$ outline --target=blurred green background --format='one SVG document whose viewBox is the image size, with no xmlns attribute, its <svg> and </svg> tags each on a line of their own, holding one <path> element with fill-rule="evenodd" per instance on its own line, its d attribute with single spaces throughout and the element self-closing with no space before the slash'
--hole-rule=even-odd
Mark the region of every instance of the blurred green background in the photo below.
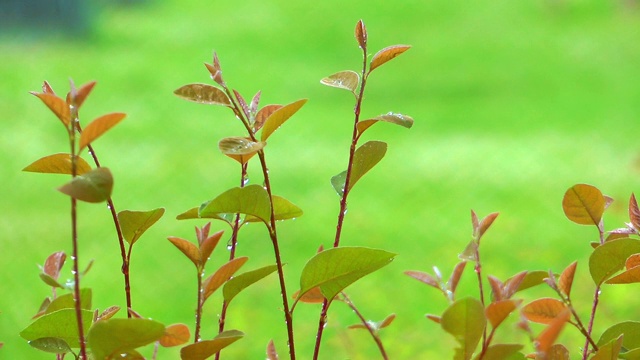
<svg viewBox="0 0 640 360">
<path fill-rule="evenodd" d="M 331 246 L 339 202 L 328 180 L 345 168 L 352 123 L 353 98 L 346 92 L 321 86 L 318 80 L 339 70 L 358 69 L 362 61 L 353 33 L 356 20 L 363 19 L 369 31 L 370 52 L 392 44 L 411 44 L 413 49 L 372 73 L 362 115 L 368 117 L 391 111 L 411 115 L 416 121 L 411 130 L 380 123 L 363 137 L 389 142 L 386 158 L 353 189 L 342 244 L 382 248 L 399 254 L 393 263 L 347 289 L 365 316 L 375 321 L 396 312 L 396 322 L 381 334 L 391 359 L 450 357 L 454 341 L 423 315 L 443 312 L 447 302 L 439 293 L 401 274 L 406 270 L 429 270 L 436 264 L 447 276 L 471 236 L 470 208 L 482 216 L 498 210 L 501 214 L 481 244 L 484 272 L 504 279 L 524 269 L 560 271 L 572 261 L 579 260 L 575 304 L 586 319 L 593 290 L 587 268 L 590 241 L 597 240 L 597 230 L 568 222 L 560 206 L 565 189 L 577 183 L 590 183 L 617 200 L 606 214 L 606 229 L 620 228 L 627 219 L 626 204 L 630 193 L 639 190 L 640 148 L 635 139 L 640 129 L 640 9 L 635 1 L 524 0 L 520 1 L 328 1 L 314 2 L 272 1 L 205 2 L 192 0 L 83 3 L 71 27 L 59 28 L 76 16 L 61 8 L 25 25 L 7 11 L 0 35 L 0 106 L 3 128 L 0 138 L 2 180 L 0 338 L 2 359 L 52 359 L 30 348 L 18 335 L 50 290 L 38 278 L 38 267 L 51 252 L 70 249 L 69 202 L 53 189 L 68 179 L 59 176 L 24 173 L 20 169 L 44 155 L 67 151 L 65 133 L 58 120 L 29 91 L 39 91 L 44 79 L 59 93 L 67 92 L 69 77 L 79 85 L 95 79 L 98 84 L 81 111 L 81 122 L 109 112 L 127 112 L 127 119 L 95 143 L 96 153 L 115 175 L 114 201 L 118 210 L 166 207 L 167 215 L 134 246 L 132 268 L 133 305 L 139 313 L 167 324 L 182 322 L 193 326 L 196 275 L 191 263 L 165 239 L 170 235 L 196 240 L 192 228 L 204 222 L 174 220 L 176 215 L 238 184 L 239 167 L 216 150 L 219 138 L 243 134 L 243 129 L 228 110 L 185 102 L 171 93 L 182 84 L 210 81 L 204 65 L 218 51 L 227 82 L 247 97 L 262 89 L 262 104 L 285 103 L 308 97 L 309 103 L 272 137 L 266 150 L 275 191 L 303 208 L 305 216 L 279 226 L 289 292 L 297 290 L 300 270 L 320 245 Z M 286 353 L 285 330 L 275 274 L 234 299 L 227 325 L 245 332 L 246 337 L 226 350 L 227 358 L 263 358 L 267 342 L 273 338 L 282 357 Z M 94 289 L 94 308 L 124 304 L 117 240 L 105 205 L 80 205 L 80 263 L 96 260 L 83 285 Z M 376 359 L 376 348 L 364 331 L 345 329 L 358 320 L 344 305 L 334 303 L 321 355 L 326 359 Z M 638 316 L 637 285 L 604 289 L 595 332 L 598 337 L 608 323 Z M 239 253 L 250 257 L 245 271 L 272 263 L 271 246 L 265 230 L 253 224 L 241 233 Z M 297 346 L 302 359 L 311 357 L 319 306 L 301 305 L 296 311 Z M 220 299 L 213 297 L 205 308 L 204 338 L 215 336 Z M 582 344 L 575 329 L 566 329 L 562 336 L 576 353 Z M 461 294 L 477 294 L 470 266 L 462 282 Z M 221 265 L 228 255 L 221 245 L 209 265 Z M 554 295 L 542 287 L 523 294 L 527 298 Z M 177 358 L 177 349 L 161 350 L 159 359 Z M 512 335 L 508 323 L 501 336 L 527 341 L 523 334 Z M 251 168 L 250 181 L 260 183 L 260 174 Z"/>
</svg>

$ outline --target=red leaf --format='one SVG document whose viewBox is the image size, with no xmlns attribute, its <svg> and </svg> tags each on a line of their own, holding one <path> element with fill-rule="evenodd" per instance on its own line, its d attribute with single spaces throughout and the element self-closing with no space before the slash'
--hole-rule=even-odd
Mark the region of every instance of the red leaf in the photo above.
<svg viewBox="0 0 640 360">
<path fill-rule="evenodd" d="M 266 352 L 267 358 L 267 360 L 278 360 L 279 358 L 273 340 L 270 340 L 267 346 Z"/>
<path fill-rule="evenodd" d="M 508 316 L 510 314 L 514 311 L 521 300 L 501 300 L 492 303 L 488 305 L 485 311 L 486 316 L 489 321 L 494 329 L 498 327 Z"/>
<path fill-rule="evenodd" d="M 409 276 L 428 285 L 429 285 L 438 289 L 441 289 L 439 281 L 431 275 L 430 274 L 418 271 L 405 271 L 404 273 Z"/>
<path fill-rule="evenodd" d="M 385 63 L 389 61 L 408 50 L 412 46 L 406 45 L 394 45 L 385 48 L 377 52 L 373 57 L 371 61 L 369 72 L 373 71 L 375 69 Z"/>
<path fill-rule="evenodd" d="M 461 261 L 455 266 L 447 284 L 448 289 L 454 294 L 457 287 L 457 286 L 465 268 L 467 262 L 465 261 Z"/>
<path fill-rule="evenodd" d="M 639 209 L 637 201 L 634 194 L 632 193 L 629 203 L 629 215 L 631 223 L 636 230 L 640 230 L 640 209 Z"/>
<path fill-rule="evenodd" d="M 488 280 L 490 284 L 492 290 L 493 296 L 494 301 L 499 301 L 503 299 L 504 298 L 503 293 L 503 284 L 500 280 L 493 276 L 488 276 Z"/>
<path fill-rule="evenodd" d="M 366 49 L 367 39 L 367 33 L 366 28 L 362 20 L 359 20 L 356 25 L 355 32 L 355 37 L 357 40 L 359 45 L 361 49 Z"/>
<path fill-rule="evenodd" d="M 60 252 L 56 252 L 52 254 L 47 258 L 43 267 L 43 272 L 48 275 L 52 278 L 56 280 L 58 279 L 60 271 L 66 259 L 66 254 L 61 251 Z"/>
</svg>

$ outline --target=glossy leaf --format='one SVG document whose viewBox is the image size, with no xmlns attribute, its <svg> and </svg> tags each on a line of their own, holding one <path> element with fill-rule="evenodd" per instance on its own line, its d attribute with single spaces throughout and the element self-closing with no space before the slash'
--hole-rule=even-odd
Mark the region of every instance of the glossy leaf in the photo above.
<svg viewBox="0 0 640 360">
<path fill-rule="evenodd" d="M 46 81 L 44 81 L 42 87 L 42 91 L 43 93 L 55 95 L 55 93 L 52 88 L 50 84 Z"/>
<path fill-rule="evenodd" d="M 526 278 L 528 271 L 523 271 L 518 273 L 505 281 L 503 286 L 502 295 L 504 299 L 508 299 L 512 297 L 519 289 L 523 282 Z"/>
<path fill-rule="evenodd" d="M 128 243 L 132 245 L 152 226 L 165 214 L 165 208 L 158 208 L 150 211 L 135 211 L 125 210 L 118 213 L 117 215 L 121 228 L 123 236 Z"/>
<path fill-rule="evenodd" d="M 103 202 L 110 198 L 113 186 L 113 178 L 109 169 L 104 167 L 97 168 L 74 178 L 66 184 L 58 188 L 59 191 L 78 200 L 93 203 L 98 203 Z"/>
<path fill-rule="evenodd" d="M 63 309 L 75 309 L 74 293 L 68 293 L 59 296 L 52 300 L 46 309 L 45 314 L 51 313 Z M 91 289 L 82 288 L 84 289 L 80 289 L 80 302 L 82 309 L 89 310 L 92 308 L 92 293 Z"/>
<path fill-rule="evenodd" d="M 617 360 L 621 350 L 623 343 L 624 334 L 620 334 L 617 339 L 614 339 L 607 343 L 599 347 L 598 351 L 591 358 L 591 360 Z"/>
<path fill-rule="evenodd" d="M 319 287 L 323 295 L 331 302 L 338 293 L 351 284 L 366 275 L 375 271 L 391 262 L 395 256 L 395 254 L 382 250 L 360 247 L 340 247 L 326 250 L 317 254 L 309 260 L 303 269 L 300 280 L 300 296 L 315 287 Z"/>
<path fill-rule="evenodd" d="M 203 360 L 215 354 L 244 336 L 244 333 L 236 330 L 228 330 L 230 331 L 225 331 L 219 334 L 212 340 L 205 340 L 183 347 L 180 352 L 181 358 L 183 360 Z"/>
<path fill-rule="evenodd" d="M 238 187 L 230 189 L 209 202 L 202 205 L 199 211 L 200 217 L 208 217 L 214 214 L 229 213 L 238 213 L 251 215 L 255 216 L 264 222 L 269 223 L 271 215 L 271 207 L 268 194 L 262 186 L 254 184 L 243 187 Z"/>
<path fill-rule="evenodd" d="M 526 317 L 530 321 L 545 324 L 549 324 L 568 308 L 566 306 L 562 301 L 552 298 L 540 298 L 529 303 L 522 308 L 522 315 Z"/>
<path fill-rule="evenodd" d="M 277 270 L 277 265 L 270 265 L 255 270 L 249 271 L 233 277 L 226 282 L 223 287 L 223 297 L 225 302 L 229 304 L 233 298 L 246 288 Z"/>
<path fill-rule="evenodd" d="M 359 134 L 361 134 L 367 129 L 372 126 L 376 123 L 381 122 L 386 122 L 394 124 L 399 125 L 406 128 L 411 128 L 414 122 L 413 118 L 409 116 L 401 114 L 392 113 L 388 113 L 369 119 L 359 121 L 357 125 L 357 129 Z"/>
<path fill-rule="evenodd" d="M 303 215 L 303 211 L 299 207 L 292 203 L 288 200 L 280 196 L 274 195 L 273 198 L 273 203 L 275 215 L 275 220 L 281 221 L 282 220 L 294 219 L 299 217 Z M 257 218 L 252 216 L 247 216 L 244 222 L 256 222 L 261 221 Z"/>
<path fill-rule="evenodd" d="M 265 144 L 264 142 L 256 142 L 244 137 L 228 137 L 219 141 L 218 146 L 220 151 L 224 154 L 234 159 L 240 163 L 243 164 L 249 161 L 256 153 L 264 148 Z"/>
<path fill-rule="evenodd" d="M 93 325 L 89 331 L 87 337 L 89 346 L 93 355 L 97 359 L 102 359 L 114 357 L 119 357 L 119 355 L 154 342 L 162 337 L 165 333 L 165 329 L 164 325 L 154 320 L 139 318 L 118 318 L 98 322 Z"/>
<path fill-rule="evenodd" d="M 488 319 L 491 324 L 493 328 L 497 328 L 517 307 L 521 302 L 520 300 L 512 300 L 502 300 L 494 302 L 488 305 L 485 311 L 486 318 Z"/>
<path fill-rule="evenodd" d="M 637 202 L 635 195 L 632 193 L 629 203 L 629 217 L 632 225 L 636 230 L 640 230 L 640 209 Z"/>
<path fill-rule="evenodd" d="M 441 318 L 441 325 L 444 330 L 452 335 L 461 346 L 455 350 L 456 354 L 455 359 L 462 359 L 466 360 L 471 359 L 475 349 L 483 334 L 486 324 L 486 320 L 483 307 L 479 300 L 467 297 L 456 301 L 446 309 Z"/>
<path fill-rule="evenodd" d="M 297 101 L 290 104 L 284 106 L 275 111 L 266 119 L 262 128 L 261 137 L 261 141 L 264 142 L 270 137 L 272 133 L 276 130 L 286 121 L 300 109 L 307 101 L 307 99 L 302 99 Z"/>
<path fill-rule="evenodd" d="M 185 85 L 174 91 L 174 94 L 186 100 L 198 103 L 211 105 L 230 106 L 231 103 L 228 97 L 223 91 L 216 87 L 205 84 L 188 84 L 190 85 Z"/>
<path fill-rule="evenodd" d="M 564 196 L 562 204 L 565 215 L 573 222 L 583 225 L 594 225 L 598 226 L 604 212 L 605 206 L 605 199 L 601 192 L 594 186 L 583 184 L 577 184 L 567 190 Z"/>
<path fill-rule="evenodd" d="M 47 257 L 47 258 L 42 269 L 44 273 L 50 276 L 54 279 L 58 279 L 60 271 L 63 266 L 66 259 L 66 255 L 63 251 L 59 251 L 54 253 Z"/>
<path fill-rule="evenodd" d="M 246 119 L 250 119 L 251 117 L 248 104 L 247 103 L 240 93 L 235 90 L 233 90 L 234 95 L 238 104 L 242 110 L 243 113 Z"/>
<path fill-rule="evenodd" d="M 221 286 L 227 281 L 245 264 L 249 257 L 239 257 L 231 260 L 225 264 L 220 267 L 214 274 L 207 278 L 203 286 L 204 290 L 204 302 L 210 296 Z"/>
<path fill-rule="evenodd" d="M 171 347 L 180 345 L 184 344 L 188 342 L 190 337 L 190 333 L 189 329 L 186 325 L 182 324 L 173 324 L 166 327 L 164 334 L 159 340 L 159 344 L 164 347 Z"/>
<path fill-rule="evenodd" d="M 55 95 L 47 93 L 40 93 L 30 92 L 37 97 L 57 116 L 66 127 L 68 127 L 70 123 L 71 119 L 70 109 L 68 104 L 61 98 Z"/>
<path fill-rule="evenodd" d="M 325 85 L 332 87 L 348 90 L 354 93 L 357 89 L 359 85 L 360 81 L 360 75 L 354 71 L 349 70 L 336 73 L 322 79 L 320 82 Z"/>
<path fill-rule="evenodd" d="M 625 262 L 625 267 L 628 271 L 629 270 L 638 266 L 640 266 L 640 254 L 634 254 L 630 256 L 629 256 Z"/>
<path fill-rule="evenodd" d="M 626 321 L 613 325 L 604 331 L 597 343 L 599 347 L 616 339 L 621 335 L 624 335 L 623 346 L 627 349 L 633 349 L 640 348 L 640 322 L 634 321 Z"/>
<path fill-rule="evenodd" d="M 23 169 L 23 171 L 30 172 L 72 175 L 72 158 L 70 154 L 66 153 L 58 153 L 40 158 Z M 86 173 L 91 170 L 91 166 L 86 161 L 80 157 L 76 156 L 76 175 L 81 175 Z"/>
<path fill-rule="evenodd" d="M 352 168 L 351 177 L 349 183 L 348 189 L 351 190 L 358 180 L 376 165 L 385 155 L 387 148 L 387 144 L 380 141 L 369 141 L 361 146 L 355 151 Z M 345 171 L 331 178 L 331 182 L 338 195 L 342 196 L 344 192 L 346 180 L 346 171 Z"/>
<path fill-rule="evenodd" d="M 172 243 L 184 254 L 190 259 L 198 269 L 200 265 L 200 252 L 197 246 L 190 242 L 184 239 L 176 237 L 168 237 L 168 240 Z"/>
<path fill-rule="evenodd" d="M 512 356 L 518 353 L 523 347 L 523 345 L 517 344 L 497 344 L 488 347 L 481 360 L 506 360 L 504 359 L 512 360 Z M 479 359 L 480 353 L 474 358 L 475 360 Z M 524 359 L 524 356 L 521 358 Z"/>
<path fill-rule="evenodd" d="M 263 126 L 267 118 L 268 118 L 276 111 L 282 108 L 282 105 L 277 105 L 271 104 L 273 105 L 267 105 L 260 109 L 257 113 L 255 117 L 253 125 L 254 131 L 260 130 Z"/>
<path fill-rule="evenodd" d="M 20 336 L 28 341 L 32 341 L 42 338 L 57 338 L 66 342 L 70 347 L 74 348 L 79 347 L 78 334 L 78 326 L 76 316 L 75 309 L 62 309 L 39 317 L 20 333 Z M 93 312 L 88 310 L 82 310 L 83 328 L 88 329 L 91 325 L 93 317 Z"/>
<path fill-rule="evenodd" d="M 366 49 L 367 39 L 367 33 L 366 28 L 362 20 L 359 20 L 356 25 L 355 32 L 355 36 L 360 48 L 362 49 Z"/>
<path fill-rule="evenodd" d="M 267 360 L 278 360 L 279 358 L 278 354 L 275 347 L 273 340 L 271 339 L 268 344 L 266 350 L 266 352 Z"/>
<path fill-rule="evenodd" d="M 570 294 L 577 265 L 577 261 L 575 261 L 567 267 L 561 274 L 558 280 L 558 289 L 569 298 Z"/>
<path fill-rule="evenodd" d="M 375 69 L 385 63 L 389 61 L 408 50 L 412 46 L 404 45 L 394 45 L 385 48 L 377 52 L 373 57 L 370 64 L 369 73 Z"/>
<path fill-rule="evenodd" d="M 537 351 L 545 354 L 548 353 L 552 346 L 556 340 L 567 321 L 569 321 L 571 315 L 568 309 L 561 312 L 556 318 L 552 320 L 549 324 L 541 333 L 537 338 Z"/>
<path fill-rule="evenodd" d="M 596 285 L 600 285 L 614 274 L 623 268 L 628 257 L 632 255 L 640 252 L 640 240 L 626 238 L 609 241 L 597 247 L 592 253 L 589 259 L 589 268 L 592 278 Z"/>
<path fill-rule="evenodd" d="M 94 120 L 85 127 L 81 134 L 79 142 L 79 148 L 78 152 L 82 151 L 85 147 L 94 141 L 125 118 L 127 114 L 121 113 L 109 113 L 111 114 L 104 115 Z"/>
<path fill-rule="evenodd" d="M 63 354 L 67 353 L 72 351 L 69 345 L 62 339 L 50 337 L 46 337 L 33 340 L 28 342 L 30 346 L 37 349 L 48 353 Z"/>
</svg>

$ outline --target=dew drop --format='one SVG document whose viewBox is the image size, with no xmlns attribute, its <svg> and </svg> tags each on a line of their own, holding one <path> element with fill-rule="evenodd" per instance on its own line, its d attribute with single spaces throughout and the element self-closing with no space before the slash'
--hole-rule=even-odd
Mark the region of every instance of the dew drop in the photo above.
<svg viewBox="0 0 640 360">
<path fill-rule="evenodd" d="M 233 247 L 232 245 L 227 245 L 227 250 L 230 251 L 234 248 Z"/>
<path fill-rule="evenodd" d="M 242 185 L 245 186 L 249 183 L 249 178 L 244 178 L 242 182 Z"/>
</svg>

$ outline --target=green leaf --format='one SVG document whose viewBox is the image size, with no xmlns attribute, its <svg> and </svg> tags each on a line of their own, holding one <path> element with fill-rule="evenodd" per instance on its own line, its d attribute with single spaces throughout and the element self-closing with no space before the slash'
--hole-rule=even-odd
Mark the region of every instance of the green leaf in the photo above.
<svg viewBox="0 0 640 360">
<path fill-rule="evenodd" d="M 151 343 L 161 338 L 164 334 L 165 330 L 165 326 L 157 321 L 140 318 L 126 318 L 124 319 L 111 319 L 97 322 L 92 326 L 87 335 L 89 346 L 93 354 L 96 359 L 102 359 L 114 357 L 119 357 L 120 354 L 126 353 L 137 348 Z"/>
<path fill-rule="evenodd" d="M 246 288 L 251 285 L 277 270 L 277 265 L 270 265 L 261 268 L 243 273 L 228 280 L 223 287 L 223 297 L 225 302 L 229 304 L 233 298 Z"/>
<path fill-rule="evenodd" d="M 441 325 L 444 330 L 454 336 L 456 340 L 462 347 L 456 349 L 456 354 L 455 359 L 462 359 L 467 360 L 471 358 L 478 343 L 481 338 L 487 322 L 482 304 L 478 300 L 469 297 L 458 300 L 446 309 L 441 318 Z"/>
<path fill-rule="evenodd" d="M 266 119 L 264 124 L 262 128 L 261 137 L 261 141 L 265 143 L 272 133 L 276 130 L 286 121 L 302 107 L 307 101 L 307 99 L 302 99 L 297 101 L 290 104 L 284 106 L 275 111 Z"/>
<path fill-rule="evenodd" d="M 50 337 L 60 339 L 66 342 L 70 347 L 74 348 L 79 347 L 78 332 L 78 326 L 76 316 L 75 309 L 62 309 L 39 317 L 20 333 L 20 336 L 29 341 Z M 91 325 L 93 317 L 93 312 L 88 310 L 82 310 L 82 320 L 84 329 L 88 329 Z"/>
<path fill-rule="evenodd" d="M 373 57 L 371 61 L 370 66 L 369 72 L 373 71 L 374 69 L 387 62 L 391 60 L 411 48 L 411 46 L 405 45 L 394 45 L 385 48 L 377 52 Z"/>
<path fill-rule="evenodd" d="M 225 264 L 220 267 L 215 273 L 205 280 L 203 287 L 204 292 L 203 296 L 205 301 L 211 295 L 221 286 L 227 281 L 245 264 L 249 257 L 239 257 L 231 260 Z"/>
<path fill-rule="evenodd" d="M 577 184 L 567 190 L 564 196 L 562 204 L 565 215 L 573 222 L 583 225 L 594 225 L 598 226 L 605 209 L 606 200 L 602 193 L 594 186 L 583 184 Z"/>
<path fill-rule="evenodd" d="M 624 238 L 606 242 L 594 249 L 589 259 L 589 269 L 592 277 L 596 285 L 600 285 L 614 274 L 624 267 L 626 260 L 629 256 L 640 252 L 640 241 L 628 238 Z"/>
<path fill-rule="evenodd" d="M 22 170 L 28 172 L 59 174 L 63 174 L 72 175 L 72 158 L 70 154 L 66 153 L 60 153 L 56 154 L 50 155 L 37 160 Z M 86 161 L 80 157 L 76 157 L 76 175 L 81 175 L 91 170 L 91 166 Z"/>
<path fill-rule="evenodd" d="M 348 90 L 355 94 L 355 92 L 359 85 L 360 81 L 360 75 L 353 71 L 348 70 L 336 73 L 322 79 L 320 82 L 325 85 L 332 87 Z"/>
<path fill-rule="evenodd" d="M 252 215 L 258 218 L 264 222 L 269 223 L 271 215 L 271 207 L 268 194 L 262 186 L 254 184 L 243 187 L 238 187 L 228 190 L 209 202 L 202 205 L 199 210 L 199 217 L 209 217 L 217 214 L 232 213 L 238 213 Z"/>
<path fill-rule="evenodd" d="M 627 349 L 633 349 L 640 348 L 640 322 L 634 321 L 626 321 L 613 325 L 604 331 L 597 343 L 599 347 L 616 339 L 621 335 L 624 335 L 623 346 Z"/>
<path fill-rule="evenodd" d="M 59 191 L 76 199 L 79 200 L 92 203 L 97 203 L 105 201 L 110 198 L 113 186 L 113 178 L 109 168 L 101 167 L 90 171 L 82 175 L 76 177 L 66 184 L 58 188 Z"/>
<path fill-rule="evenodd" d="M 47 308 L 45 312 L 47 314 L 63 309 L 75 309 L 74 293 L 67 293 L 59 296 L 52 301 Z M 91 302 L 92 302 L 92 289 L 81 289 L 80 292 L 81 305 L 82 309 L 89 310 L 92 308 Z"/>
<path fill-rule="evenodd" d="M 273 195 L 273 203 L 275 215 L 275 220 L 283 220 L 294 219 L 303 215 L 303 211 L 297 206 L 281 196 Z M 252 216 L 247 216 L 244 222 L 256 222 L 261 221 L 257 218 Z"/>
<path fill-rule="evenodd" d="M 396 254 L 381 250 L 362 247 L 340 247 L 326 250 L 317 254 L 309 260 L 303 269 L 300 280 L 300 291 L 297 298 L 298 300 L 307 292 L 318 286 L 323 295 L 330 303 L 338 293 L 348 286 L 364 276 L 375 271 L 391 262 Z"/>
<path fill-rule="evenodd" d="M 243 332 L 236 330 L 228 330 L 230 331 L 225 331 L 219 334 L 212 340 L 205 340 L 183 347 L 180 352 L 181 358 L 183 360 L 203 360 L 215 354 L 244 336 Z"/>
<path fill-rule="evenodd" d="M 598 351 L 594 355 L 590 360 L 617 360 L 621 350 L 623 343 L 623 338 L 626 337 L 623 333 L 615 339 L 613 339 L 607 343 L 599 347 Z"/>
<path fill-rule="evenodd" d="M 517 357 L 517 353 L 523 348 L 523 345 L 517 344 L 497 344 L 488 347 L 482 359 L 485 360 L 509 360 L 513 355 L 516 360 L 517 358 L 525 359 L 524 356 L 520 357 Z M 480 353 L 473 359 L 479 359 Z"/>
<path fill-rule="evenodd" d="M 358 180 L 378 163 L 385 155 L 387 148 L 387 144 L 380 141 L 369 141 L 361 146 L 355 151 L 350 181 L 348 188 L 350 191 Z M 346 180 L 346 171 L 343 172 L 335 176 L 331 179 L 331 182 L 338 195 L 342 196 L 344 192 Z"/>
<path fill-rule="evenodd" d="M 414 122 L 413 118 L 409 116 L 401 114 L 391 113 L 387 113 L 389 114 L 384 114 L 371 119 L 362 120 L 358 122 L 357 127 L 358 133 L 361 134 L 367 129 L 376 123 L 381 121 L 399 125 L 406 128 L 411 128 Z"/>
<path fill-rule="evenodd" d="M 52 287 L 60 288 L 64 288 L 66 287 L 61 284 L 55 279 L 49 275 L 44 273 L 40 273 L 39 276 L 43 282 Z"/>
<path fill-rule="evenodd" d="M 185 85 L 174 91 L 174 94 L 186 100 L 198 103 L 212 105 L 230 106 L 231 103 L 228 97 L 224 92 L 218 88 L 207 84 L 188 84 L 190 85 Z"/>
<path fill-rule="evenodd" d="M 538 285 L 544 283 L 544 279 L 550 275 L 547 271 L 540 270 L 535 271 L 528 271 L 521 283 L 516 292 L 519 292 Z"/>
<path fill-rule="evenodd" d="M 132 211 L 128 210 L 120 211 L 117 215 L 121 228 L 123 236 L 130 245 L 133 245 L 142 235 L 147 230 L 159 220 L 165 213 L 165 208 L 158 208 L 150 211 Z"/>
<path fill-rule="evenodd" d="M 91 143 L 110 129 L 116 125 L 126 117 L 126 114 L 122 113 L 110 113 L 97 118 L 87 125 L 83 131 L 80 137 L 79 144 L 79 148 L 78 152 L 82 151 L 85 147 Z"/>
<path fill-rule="evenodd" d="M 48 337 L 33 340 L 28 342 L 30 346 L 42 351 L 50 353 L 62 354 L 71 352 L 72 351 L 70 347 L 64 340 L 58 338 Z"/>
</svg>

